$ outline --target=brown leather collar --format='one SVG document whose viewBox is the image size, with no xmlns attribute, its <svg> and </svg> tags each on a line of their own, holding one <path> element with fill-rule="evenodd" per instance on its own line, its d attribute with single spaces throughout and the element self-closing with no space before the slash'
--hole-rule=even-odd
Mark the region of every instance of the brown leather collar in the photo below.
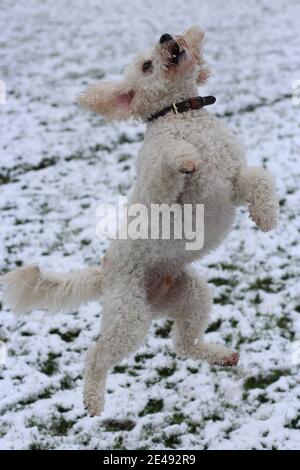
<svg viewBox="0 0 300 470">
<path fill-rule="evenodd" d="M 205 106 L 214 104 L 216 102 L 216 98 L 213 96 L 208 96 L 204 97 L 198 96 L 189 99 L 185 101 L 174 103 L 170 106 L 165 108 L 158 112 L 150 116 L 146 121 L 151 122 L 163 116 L 172 111 L 176 114 L 186 112 L 190 110 L 197 110 L 202 108 Z"/>
</svg>

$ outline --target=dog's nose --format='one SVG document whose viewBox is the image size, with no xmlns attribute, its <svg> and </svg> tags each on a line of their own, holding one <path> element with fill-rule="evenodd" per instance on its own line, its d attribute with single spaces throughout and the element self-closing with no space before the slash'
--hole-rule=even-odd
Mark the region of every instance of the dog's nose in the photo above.
<svg viewBox="0 0 300 470">
<path fill-rule="evenodd" d="M 164 44 L 162 43 L 169 41 L 173 39 L 171 35 L 166 33 L 167 34 L 163 34 L 160 38 L 160 44 Z"/>
</svg>

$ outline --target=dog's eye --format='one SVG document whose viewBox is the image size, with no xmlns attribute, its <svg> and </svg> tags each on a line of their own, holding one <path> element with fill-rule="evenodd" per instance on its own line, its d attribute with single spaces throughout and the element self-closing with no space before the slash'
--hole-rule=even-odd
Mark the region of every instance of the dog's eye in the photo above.
<svg viewBox="0 0 300 470">
<path fill-rule="evenodd" d="M 145 61 L 142 66 L 142 71 L 145 72 L 149 71 L 152 67 L 152 61 L 150 60 L 146 61 Z"/>
</svg>

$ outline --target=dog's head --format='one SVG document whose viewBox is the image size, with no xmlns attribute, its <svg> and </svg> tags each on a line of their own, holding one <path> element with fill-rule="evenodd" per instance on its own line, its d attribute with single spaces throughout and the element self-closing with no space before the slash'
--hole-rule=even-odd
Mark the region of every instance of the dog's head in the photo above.
<svg viewBox="0 0 300 470">
<path fill-rule="evenodd" d="M 200 28 L 194 26 L 181 35 L 175 36 L 168 34 L 163 34 L 152 50 L 145 54 L 141 54 L 126 70 L 123 80 L 117 83 L 105 82 L 94 85 L 79 97 L 79 103 L 88 109 L 104 116 L 109 119 L 126 119 L 131 117 L 144 119 L 175 101 L 187 99 L 197 94 L 197 85 L 204 84 L 209 75 L 209 71 L 205 66 L 202 53 L 204 34 Z"/>
</svg>

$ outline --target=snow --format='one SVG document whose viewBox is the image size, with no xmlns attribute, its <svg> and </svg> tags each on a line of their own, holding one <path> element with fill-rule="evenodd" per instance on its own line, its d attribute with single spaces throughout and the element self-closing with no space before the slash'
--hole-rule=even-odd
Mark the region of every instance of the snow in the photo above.
<svg viewBox="0 0 300 470">
<path fill-rule="evenodd" d="M 1 312 L 0 339 L 6 343 L 8 354 L 6 368 L 0 369 L 0 449 L 109 449 L 116 448 L 139 449 L 300 449 L 300 387 L 299 358 L 294 349 L 300 345 L 299 253 L 300 213 L 299 167 L 300 143 L 299 107 L 293 106 L 290 97 L 293 81 L 299 80 L 300 60 L 299 51 L 300 5 L 297 0 L 201 1 L 115 0 L 59 1 L 20 0 L 16 2 L 1 2 L 0 27 L 0 79 L 6 83 L 7 103 L 0 106 L 1 125 L 0 146 L 0 204 L 1 214 L 0 271 L 34 262 L 53 270 L 68 270 L 99 262 L 108 244 L 95 236 L 97 222 L 96 209 L 99 203 L 114 203 L 119 195 L 126 195 L 134 180 L 133 162 L 139 148 L 144 126 L 138 123 L 111 124 L 78 108 L 74 98 L 87 84 L 99 79 L 119 78 L 124 67 L 138 50 L 152 45 L 163 32 L 180 32 L 196 22 L 207 32 L 206 58 L 214 74 L 201 92 L 217 96 L 217 102 L 210 111 L 219 114 L 237 134 L 247 150 L 248 160 L 253 165 L 263 165 L 275 174 L 281 202 L 280 225 L 275 232 L 264 234 L 255 229 L 244 210 L 239 213 L 232 233 L 220 248 L 196 267 L 215 285 L 215 303 L 208 336 L 238 350 L 242 356 L 237 370 L 218 369 L 190 360 L 176 359 L 168 333 L 169 324 L 161 320 L 153 324 L 144 347 L 110 374 L 105 412 L 100 418 L 87 418 L 82 405 L 82 376 L 86 349 L 98 335 L 101 306 L 92 303 L 71 314 L 62 314 L 52 317 L 39 312 L 18 320 L 3 306 Z"/>
</svg>

